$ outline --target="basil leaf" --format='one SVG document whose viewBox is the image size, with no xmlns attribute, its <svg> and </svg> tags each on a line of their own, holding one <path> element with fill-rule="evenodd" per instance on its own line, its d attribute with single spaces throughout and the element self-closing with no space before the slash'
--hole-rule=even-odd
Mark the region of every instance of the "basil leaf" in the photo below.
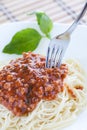
<svg viewBox="0 0 87 130">
<path fill-rule="evenodd" d="M 40 13 L 36 12 L 35 14 L 36 14 L 38 25 L 40 25 L 40 23 L 41 17 L 45 14 L 42 12 L 38 12 Z"/>
<path fill-rule="evenodd" d="M 41 13 L 37 12 L 36 13 L 38 24 L 42 32 L 48 37 L 49 37 L 49 34 L 53 27 L 53 23 L 49 17 L 44 13 L 39 12 Z"/>
<path fill-rule="evenodd" d="M 15 54 L 23 54 L 21 53 L 35 50 L 39 43 L 42 37 L 36 30 L 31 28 L 27 28 L 27 29 L 22 30 L 16 33 L 13 37 L 10 43 L 5 46 L 3 50 L 4 53 Z"/>
</svg>

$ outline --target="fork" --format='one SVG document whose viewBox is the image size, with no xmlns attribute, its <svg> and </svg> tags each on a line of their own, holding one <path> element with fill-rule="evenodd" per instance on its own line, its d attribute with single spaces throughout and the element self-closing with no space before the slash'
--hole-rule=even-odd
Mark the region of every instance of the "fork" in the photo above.
<svg viewBox="0 0 87 130">
<path fill-rule="evenodd" d="M 87 7 L 87 0 L 81 12 L 77 18 L 71 26 L 63 33 L 59 35 L 58 35 L 52 39 L 51 40 L 48 47 L 46 58 L 46 68 L 50 68 L 55 67 L 53 68 L 57 67 L 60 67 L 61 63 L 67 48 L 70 42 L 70 36 L 72 33 L 76 28 L 80 20 L 84 15 L 86 11 Z"/>
</svg>

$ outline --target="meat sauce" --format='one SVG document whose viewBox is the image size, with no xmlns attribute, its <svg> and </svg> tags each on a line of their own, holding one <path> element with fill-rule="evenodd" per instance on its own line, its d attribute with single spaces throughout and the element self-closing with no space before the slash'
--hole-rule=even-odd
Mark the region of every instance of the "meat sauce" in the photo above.
<svg viewBox="0 0 87 130">
<path fill-rule="evenodd" d="M 67 66 L 64 64 L 61 65 L 60 68 L 45 68 L 45 58 L 38 54 L 34 54 L 30 52 L 26 53 L 24 53 L 22 58 L 19 58 L 10 62 L 9 65 L 5 66 L 0 72 L 0 103 L 10 110 L 11 111 L 17 116 L 22 116 L 25 114 L 27 114 L 35 109 L 37 105 L 41 100 L 41 99 L 46 100 L 52 100 L 56 98 L 57 94 L 63 90 L 63 81 L 67 74 Z"/>
</svg>

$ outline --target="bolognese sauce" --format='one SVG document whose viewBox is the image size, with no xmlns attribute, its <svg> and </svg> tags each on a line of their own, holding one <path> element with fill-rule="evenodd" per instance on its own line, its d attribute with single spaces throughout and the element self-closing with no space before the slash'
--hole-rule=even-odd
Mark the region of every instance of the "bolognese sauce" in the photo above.
<svg viewBox="0 0 87 130">
<path fill-rule="evenodd" d="M 45 57 L 42 56 L 38 54 L 34 54 L 30 52 L 26 53 L 24 53 L 22 58 L 19 58 L 15 60 L 13 60 L 6 66 L 1 70 L 0 71 L 0 103 L 14 113 L 12 114 L 18 115 L 16 116 L 21 116 L 28 113 L 29 112 L 33 111 L 41 100 L 41 99 L 46 100 L 52 100 L 56 98 L 57 94 L 63 90 L 63 82 L 65 77 L 66 77 L 68 70 L 66 65 L 64 64 L 61 65 L 60 68 L 45 68 Z"/>
</svg>

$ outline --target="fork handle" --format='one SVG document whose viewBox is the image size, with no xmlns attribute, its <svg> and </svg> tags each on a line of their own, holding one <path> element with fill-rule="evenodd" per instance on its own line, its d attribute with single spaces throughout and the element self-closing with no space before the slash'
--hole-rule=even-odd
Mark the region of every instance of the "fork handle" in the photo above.
<svg viewBox="0 0 87 130">
<path fill-rule="evenodd" d="M 87 0 L 81 12 L 75 21 L 69 28 L 66 33 L 69 33 L 70 34 L 74 31 L 78 24 L 80 20 L 84 15 L 87 9 Z"/>
</svg>

